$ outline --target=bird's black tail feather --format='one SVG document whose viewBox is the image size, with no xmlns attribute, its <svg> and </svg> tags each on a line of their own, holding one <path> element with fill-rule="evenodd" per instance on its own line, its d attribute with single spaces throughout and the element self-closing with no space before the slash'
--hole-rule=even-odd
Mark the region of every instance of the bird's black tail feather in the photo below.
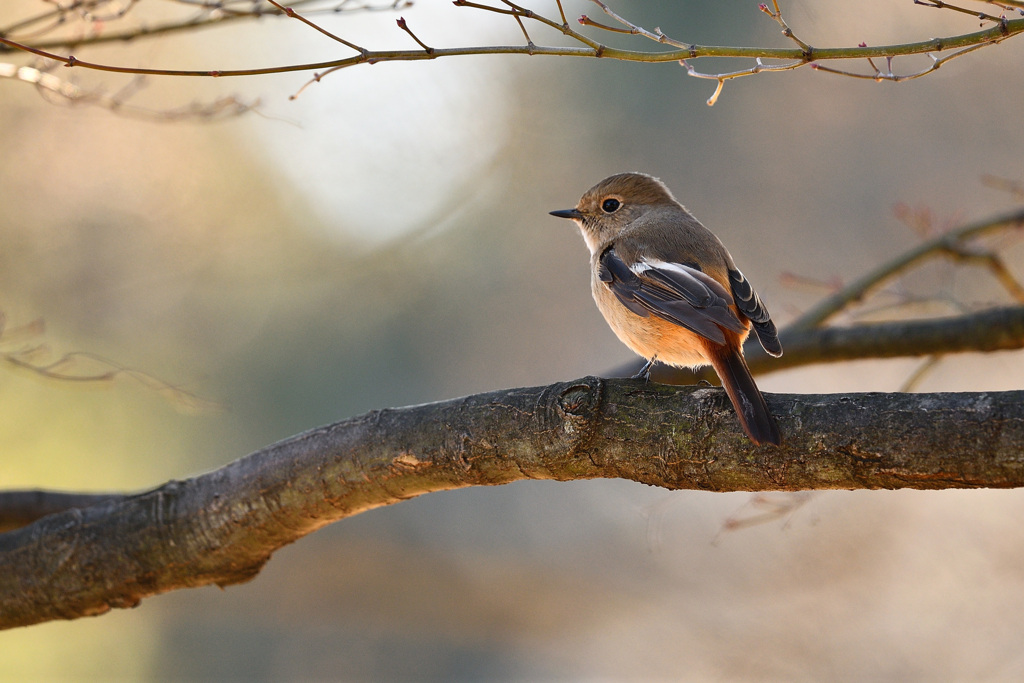
<svg viewBox="0 0 1024 683">
<path fill-rule="evenodd" d="M 744 430 L 752 442 L 759 445 L 769 443 L 777 445 L 781 444 L 781 437 L 778 425 L 769 411 L 763 396 L 757 387 L 740 352 L 727 346 L 716 348 L 709 353 L 710 359 L 726 390 Z"/>
</svg>

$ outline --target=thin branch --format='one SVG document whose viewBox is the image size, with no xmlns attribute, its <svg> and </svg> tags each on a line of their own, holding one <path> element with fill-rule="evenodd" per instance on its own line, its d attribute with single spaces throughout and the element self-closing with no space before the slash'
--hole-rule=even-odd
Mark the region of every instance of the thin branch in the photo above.
<svg viewBox="0 0 1024 683">
<path fill-rule="evenodd" d="M 790 519 L 797 510 L 812 499 L 813 493 L 806 491 L 799 492 L 783 492 L 761 493 L 751 496 L 741 509 L 729 516 L 723 523 L 720 532 L 711 543 L 716 546 L 722 533 L 732 532 L 751 527 L 780 520 L 785 520 L 783 527 L 787 527 Z M 753 512 L 747 513 L 746 508 L 753 508 Z"/>
<path fill-rule="evenodd" d="M 990 174 L 982 174 L 981 179 L 982 185 L 1009 193 L 1015 200 L 1024 200 L 1024 182 L 1009 179 Z"/>
<path fill-rule="evenodd" d="M 766 4 L 760 4 L 759 8 L 779 24 L 782 29 L 783 35 L 794 41 L 800 48 L 804 54 L 806 60 L 810 60 L 813 53 L 813 48 L 795 35 L 793 31 L 784 19 L 777 0 L 772 0 L 774 11 L 769 9 Z"/>
<path fill-rule="evenodd" d="M 404 17 L 400 17 L 396 22 L 399 27 L 404 31 L 418 44 L 422 47 L 427 54 L 431 55 L 434 53 L 434 49 L 426 44 L 418 38 L 408 26 Z"/>
<path fill-rule="evenodd" d="M 0 63 L 0 78 L 7 78 L 30 84 L 68 104 L 98 106 L 127 116 L 154 121 L 179 121 L 184 120 L 213 121 L 242 115 L 257 108 L 260 102 L 245 103 L 232 96 L 224 97 L 208 103 L 195 103 L 172 109 L 158 110 L 133 105 L 128 102 L 129 96 L 136 91 L 137 82 L 116 95 L 110 95 L 100 92 L 91 92 L 49 73 L 31 67 Z"/>
<path fill-rule="evenodd" d="M 335 35 L 299 14 L 289 7 L 285 7 L 274 0 L 265 0 L 277 8 L 288 17 L 294 18 L 333 40 L 350 48 L 363 55 L 367 54 L 367 50 Z M 400 25 L 404 24 L 404 20 L 400 20 Z"/>
<path fill-rule="evenodd" d="M 223 586 L 251 580 L 278 549 L 334 521 L 434 491 L 535 479 L 567 481 L 594 478 L 623 478 L 671 489 L 723 491 L 901 488 L 1024 487 L 1020 456 L 1024 443 L 1024 392 L 924 394 L 770 395 L 767 400 L 787 439 L 781 447 L 755 447 L 745 439 L 722 390 L 589 378 L 542 387 L 498 391 L 438 403 L 374 412 L 310 431 L 264 449 L 213 472 L 134 496 L 112 499 L 42 518 L 26 527 L 0 535 L 0 628 L 102 614 L 113 608 L 135 606 L 145 597 L 175 589 L 213 584 Z"/>
<path fill-rule="evenodd" d="M 84 352 L 69 352 L 51 362 L 44 363 L 37 360 L 36 356 L 49 352 L 43 345 L 12 352 L 0 352 L 0 358 L 12 366 L 49 380 L 89 384 L 111 382 L 123 377 L 130 378 L 147 389 L 160 395 L 178 410 L 192 414 L 216 413 L 222 407 L 215 402 L 204 399 L 191 392 L 162 380 L 148 373 L 122 365 L 98 355 Z M 83 362 L 94 366 L 91 370 L 82 368 Z"/>
<path fill-rule="evenodd" d="M 512 14 L 523 34 L 528 46 L 532 46 L 534 44 L 528 32 L 519 12 Z M 511 7 L 516 8 L 516 6 L 508 0 L 501 0 L 503 2 Z M 559 2 L 559 8 L 561 12 L 561 6 Z M 564 19 L 564 12 L 561 13 Z"/>
<path fill-rule="evenodd" d="M 763 373 L 806 364 L 866 359 L 894 358 L 970 352 L 983 353 L 1024 349 L 1024 305 L 990 309 L 974 313 L 945 318 L 864 324 L 848 327 L 831 327 L 800 330 L 788 328 L 780 335 L 786 352 L 782 358 L 770 359 L 754 350 L 748 355 L 752 371 Z"/>
<path fill-rule="evenodd" d="M 689 75 L 697 78 L 717 80 L 718 84 L 715 91 L 707 101 L 707 106 L 713 106 L 717 101 L 723 90 L 725 81 L 736 78 L 758 74 L 764 72 L 793 70 L 807 64 L 803 59 L 786 63 L 769 65 L 763 63 L 758 57 L 754 66 L 748 69 L 728 73 L 710 74 L 697 72 L 693 66 L 684 59 L 680 62 L 686 69 Z"/>
<path fill-rule="evenodd" d="M 816 61 L 885 58 L 988 46 L 1024 31 L 1024 19 L 1004 20 L 995 26 L 973 33 L 889 46 L 840 48 L 773 48 L 701 46 L 671 39 L 658 29 L 651 31 L 637 27 L 638 35 L 682 49 L 653 52 L 626 50 L 606 46 L 570 28 L 564 20 L 564 13 L 559 2 L 560 22 L 508 2 L 508 7 L 494 7 L 465 0 L 454 0 L 457 6 L 512 16 L 518 21 L 531 20 L 549 27 L 576 42 L 577 46 L 562 47 L 528 44 L 520 45 L 436 48 L 430 53 L 420 50 L 362 51 L 356 56 L 324 62 L 229 70 L 212 69 L 200 70 L 158 69 L 95 63 L 71 55 L 63 56 L 38 45 L 34 45 L 0 34 L 0 45 L 56 61 L 68 66 L 108 72 L 169 76 L 208 77 L 234 77 L 305 71 L 331 72 L 360 64 L 370 64 L 388 61 L 406 61 L 470 55 L 511 54 L 608 58 L 636 62 L 676 62 L 704 57 L 724 57 L 783 60 L 787 62 L 806 62 L 810 53 Z M 782 65 L 761 65 L 750 69 L 719 75 L 701 74 L 702 77 L 736 76 L 773 70 L 797 68 L 789 63 Z M 305 19 L 313 28 L 358 51 L 364 49 L 340 39 Z M 635 26 L 609 9 L 610 15 L 628 26 Z M 86 45 L 89 41 L 76 41 L 77 46 Z M 604 9 L 605 3 L 593 0 Z"/>
<path fill-rule="evenodd" d="M 0 310 L 0 360 L 15 368 L 29 372 L 35 376 L 51 380 L 80 383 L 101 383 L 114 381 L 122 377 L 130 378 L 150 390 L 161 395 L 179 410 L 191 413 L 209 413 L 221 408 L 218 404 L 201 398 L 185 389 L 173 385 L 145 372 L 119 364 L 101 356 L 85 352 L 69 352 L 52 361 L 49 348 L 37 340 L 44 333 L 45 325 L 41 318 L 19 327 L 8 327 L 6 315 Z"/>
<path fill-rule="evenodd" d="M 877 268 L 834 293 L 790 324 L 789 329 L 798 330 L 820 326 L 852 304 L 863 300 L 889 280 L 924 260 L 946 253 L 971 239 L 1009 229 L 1020 229 L 1024 224 L 1024 209 L 1018 209 L 1010 213 L 969 224 L 925 242 Z"/>
<path fill-rule="evenodd" d="M 748 339 L 744 349 L 748 366 L 753 374 L 760 375 L 808 365 L 858 360 L 916 357 L 960 353 L 986 353 L 1024 349 L 1024 306 L 1014 306 L 943 318 L 860 324 L 848 327 L 797 328 L 790 326 L 779 332 L 785 354 L 778 358 L 769 357 L 754 339 Z M 717 382 L 717 375 L 709 368 L 696 370 L 673 368 L 657 363 L 650 374 L 653 381 L 676 385 L 689 385 L 702 380 Z M 635 361 L 614 370 L 610 375 L 618 377 L 629 377 L 635 374 L 641 365 L 640 361 Z"/>
<path fill-rule="evenodd" d="M 563 27 L 568 28 L 568 21 L 565 14 L 564 9 L 562 5 L 562 0 L 555 0 L 561 19 Z"/>
<path fill-rule="evenodd" d="M 979 0 L 979 1 L 994 5 L 1004 10 L 1008 10 L 1012 8 L 1017 8 L 1021 14 L 1024 14 L 1024 0 Z"/>
<path fill-rule="evenodd" d="M 947 9 L 956 12 L 972 16 L 984 21 L 1001 22 L 1002 18 L 998 17 L 982 12 L 971 10 L 939 0 L 914 0 L 914 4 L 939 9 Z"/>
<path fill-rule="evenodd" d="M 214 27 L 243 20 L 259 19 L 268 16 L 285 16 L 283 10 L 263 8 L 248 0 L 243 2 L 249 9 L 238 9 L 229 6 L 230 0 L 204 0 L 199 2 L 175 1 L 180 4 L 195 5 L 201 8 L 200 12 L 184 18 L 154 25 L 142 23 L 125 30 L 111 30 L 110 24 L 103 24 L 103 31 L 83 31 L 78 35 L 70 35 L 32 42 L 33 47 L 44 49 L 71 48 L 109 43 L 125 43 L 139 39 Z M 35 36 L 44 35 L 69 24 L 68 14 L 76 3 L 30 18 L 0 29 L 0 36 L 25 43 Z M 353 5 L 344 0 L 339 7 L 336 3 L 333 7 L 311 7 L 305 10 L 305 14 L 312 14 L 365 11 L 369 12 L 400 9 L 409 6 L 412 2 L 392 3 L 385 5 Z M 292 9 L 313 4 L 317 0 L 298 0 L 290 5 Z M 52 21 L 51 25 L 37 28 L 30 34 L 25 32 L 29 27 L 43 21 Z"/>
<path fill-rule="evenodd" d="M 617 32 L 623 32 L 642 36 L 660 44 L 665 44 L 689 50 L 694 46 L 673 39 L 663 33 L 660 27 L 656 27 L 652 32 L 627 20 L 615 12 L 606 4 L 600 0 L 590 0 L 600 7 L 605 14 L 626 27 L 625 32 L 620 30 L 597 23 L 588 21 L 588 24 L 605 30 Z M 582 16 L 580 23 L 584 23 Z"/>
<path fill-rule="evenodd" d="M 989 251 L 981 251 L 970 249 L 962 245 L 948 245 L 942 249 L 942 253 L 960 262 L 985 268 L 994 276 L 1012 298 L 1020 303 L 1024 303 L 1024 287 L 1014 276 L 1000 256 Z"/>
<path fill-rule="evenodd" d="M 924 362 L 920 364 L 901 386 L 898 390 L 902 393 L 914 391 L 928 374 L 929 374 L 940 364 L 944 357 L 941 355 L 936 355 L 926 358 Z"/>
<path fill-rule="evenodd" d="M 873 61 L 868 60 L 875 70 L 874 74 L 864 74 L 837 69 L 825 66 L 818 63 L 811 63 L 811 68 L 818 71 L 860 79 L 868 79 L 878 82 L 883 81 L 902 82 L 919 78 L 934 72 L 946 62 L 997 42 L 993 41 L 964 48 L 939 59 L 930 53 L 927 55 L 933 60 L 929 66 L 917 72 L 900 75 L 893 73 L 891 67 L 891 58 L 887 58 L 888 72 L 883 72 L 874 65 Z"/>
</svg>

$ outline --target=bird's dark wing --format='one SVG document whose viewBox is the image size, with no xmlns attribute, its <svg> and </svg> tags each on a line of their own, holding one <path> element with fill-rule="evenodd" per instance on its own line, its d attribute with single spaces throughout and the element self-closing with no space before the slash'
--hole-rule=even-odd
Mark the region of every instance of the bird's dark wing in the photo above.
<svg viewBox="0 0 1024 683">
<path fill-rule="evenodd" d="M 742 334 L 746 328 L 729 307 L 733 302 L 731 296 L 721 284 L 694 266 L 677 263 L 668 263 L 652 259 L 641 259 L 628 265 L 616 253 L 614 247 L 610 247 L 601 255 L 599 277 L 627 309 L 643 317 L 652 314 L 687 329 L 715 343 L 725 344 L 723 328 Z"/>
<path fill-rule="evenodd" d="M 781 356 L 783 352 L 776 327 L 773 322 L 768 311 L 750 284 L 739 270 L 730 269 L 728 273 L 733 297 L 738 310 L 752 322 L 754 330 L 762 346 L 769 355 L 776 357 Z"/>
</svg>

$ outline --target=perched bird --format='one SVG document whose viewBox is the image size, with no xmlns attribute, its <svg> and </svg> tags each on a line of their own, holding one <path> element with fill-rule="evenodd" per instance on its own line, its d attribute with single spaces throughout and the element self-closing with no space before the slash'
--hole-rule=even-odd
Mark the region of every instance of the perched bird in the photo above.
<svg viewBox="0 0 1024 683">
<path fill-rule="evenodd" d="M 551 211 L 551 215 L 576 221 L 591 253 L 592 294 L 601 313 L 621 341 L 648 361 L 637 377 L 647 377 L 655 360 L 677 367 L 713 366 L 731 400 L 744 431 L 755 444 L 781 444 L 779 429 L 752 377 L 743 357 L 743 343 L 752 327 L 764 349 L 772 356 L 781 356 L 782 348 L 771 316 L 722 243 L 681 205 L 659 179 L 641 173 L 624 173 L 607 177 L 585 193 L 574 209 Z"/>
</svg>

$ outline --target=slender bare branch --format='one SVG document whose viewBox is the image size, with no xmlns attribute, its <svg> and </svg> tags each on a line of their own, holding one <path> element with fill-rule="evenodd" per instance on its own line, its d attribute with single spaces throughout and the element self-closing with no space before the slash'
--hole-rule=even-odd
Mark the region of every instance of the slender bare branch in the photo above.
<svg viewBox="0 0 1024 683">
<path fill-rule="evenodd" d="M 123 30 L 112 30 L 106 21 L 102 32 L 91 31 L 32 42 L 33 47 L 47 49 L 126 42 L 138 39 L 214 27 L 243 20 L 253 20 L 271 16 L 284 16 L 286 12 L 275 7 L 271 9 L 249 0 L 172 0 L 179 4 L 197 6 L 200 11 L 183 18 L 156 24 L 145 22 Z M 45 35 L 72 22 L 70 15 L 76 7 L 86 4 L 79 0 L 4 27 L 0 27 L 0 36 L 22 41 Z M 297 0 L 289 5 L 292 10 L 302 9 L 304 15 L 391 11 L 405 9 L 413 4 L 411 0 L 402 0 L 381 4 L 355 3 L 345 0 L 325 4 L 316 0 Z M 239 3 L 243 8 L 233 7 Z"/>
<path fill-rule="evenodd" d="M 499 0 L 506 6 L 498 7 L 467 0 L 455 0 L 454 5 L 513 17 L 524 34 L 526 45 L 431 48 L 422 43 L 423 50 L 370 51 L 334 35 L 307 18 L 273 0 L 268 0 L 275 8 L 273 14 L 293 17 L 358 52 L 356 56 L 324 62 L 229 70 L 217 69 L 195 70 L 160 69 L 102 64 L 55 52 L 55 46 L 71 44 L 79 47 L 110 39 L 111 34 L 78 38 L 60 38 L 50 43 L 15 38 L 10 31 L 0 33 L 0 46 L 33 54 L 68 66 L 108 72 L 170 76 L 213 77 L 249 76 L 300 71 L 318 72 L 311 82 L 318 81 L 328 74 L 351 66 L 389 61 L 412 61 L 457 56 L 491 54 L 514 54 L 608 58 L 636 62 L 684 62 L 690 75 L 717 80 L 717 89 L 708 104 L 715 102 L 726 80 L 765 72 L 790 70 L 809 64 L 821 70 L 858 78 L 899 81 L 920 77 L 932 72 L 947 61 L 1024 32 L 1024 19 L 997 18 L 983 15 L 996 24 L 978 32 L 897 45 L 869 47 L 863 44 L 850 48 L 817 48 L 798 38 L 783 17 L 777 0 L 772 0 L 773 10 L 764 5 L 761 9 L 781 26 L 783 34 L 796 43 L 797 48 L 739 47 L 704 46 L 670 38 L 659 28 L 648 30 L 627 20 L 600 0 L 591 0 L 625 29 L 619 29 L 594 22 L 584 15 L 579 22 L 600 30 L 631 33 L 678 49 L 650 52 L 618 49 L 603 44 L 569 27 L 561 2 L 555 0 L 559 19 L 552 19 L 507 0 Z M 241 16 L 247 13 L 220 3 L 198 2 L 206 14 L 186 22 L 149 29 L 141 26 L 135 33 L 118 34 L 117 39 L 121 40 L 213 22 L 227 16 Z M 690 62 L 701 57 L 731 57 L 757 60 L 753 67 L 716 74 L 698 72 Z M 898 75 L 892 72 L 892 58 L 905 55 L 940 53 L 949 49 L 955 52 L 935 58 L 929 68 L 907 75 Z M 821 65 L 822 61 L 883 58 L 888 62 L 886 72 L 874 66 L 874 74 L 861 74 Z M 530 20 L 554 30 L 576 43 L 571 46 L 545 46 L 535 45 L 525 24 Z M 954 9 L 953 5 L 930 2 L 923 3 L 942 9 Z M 247 16 L 265 15 L 264 10 L 249 10 Z M 762 60 L 783 60 L 781 64 L 766 63 Z M 391 7 L 406 6 L 396 1 Z"/>
<path fill-rule="evenodd" d="M 766 4 L 758 5 L 760 9 L 778 23 L 782 29 L 783 35 L 794 41 L 800 48 L 808 61 L 813 55 L 813 48 L 802 40 L 797 37 L 784 19 L 777 0 L 772 0 L 774 10 L 769 9 Z"/>
<path fill-rule="evenodd" d="M 31 67 L 0 63 L 0 78 L 8 78 L 33 85 L 60 102 L 69 104 L 98 106 L 126 116 L 154 121 L 214 121 L 241 115 L 257 108 L 260 102 L 245 103 L 233 96 L 224 97 L 210 102 L 199 102 L 175 108 L 160 110 L 132 105 L 128 98 L 137 90 L 137 82 L 114 96 L 100 91 L 92 92 L 59 77 Z"/>
<path fill-rule="evenodd" d="M 938 0 L 914 0 L 914 4 L 939 9 L 947 9 L 956 12 L 972 16 L 984 21 L 1001 22 L 1003 18 L 987 14 L 987 13 L 969 9 Z"/>
<path fill-rule="evenodd" d="M 749 340 L 743 349 L 751 372 L 758 375 L 814 364 L 857 360 L 928 356 L 970 352 L 983 353 L 1024 349 L 1024 306 L 1014 306 L 943 318 L 863 324 L 847 327 L 785 328 L 779 335 L 786 353 L 780 358 L 769 357 L 754 339 Z M 656 365 L 651 372 L 652 380 L 671 384 L 686 385 L 702 380 L 718 381 L 714 371 L 708 368 L 695 371 Z M 628 377 L 636 373 L 641 363 L 637 361 L 616 369 L 613 376 Z"/>
<path fill-rule="evenodd" d="M 605 14 L 626 27 L 623 31 L 588 20 L 588 25 L 615 32 L 623 32 L 642 36 L 660 44 L 670 45 L 688 50 L 692 48 L 692 44 L 684 43 L 666 36 L 658 26 L 653 30 L 648 30 L 627 20 L 615 12 L 606 4 L 600 0 L 590 0 L 600 7 Z M 582 16 L 580 23 L 584 23 Z"/>
<path fill-rule="evenodd" d="M 893 72 L 891 66 L 891 58 L 887 58 L 887 71 L 883 72 L 875 66 L 872 60 L 868 60 L 875 72 L 874 74 L 864 74 L 833 68 L 817 63 L 810 64 L 811 68 L 818 71 L 855 78 L 873 80 L 877 82 L 883 81 L 902 82 L 919 78 L 927 75 L 935 71 L 948 61 L 967 54 L 986 46 L 995 43 L 995 40 L 990 42 L 966 47 L 941 58 L 936 57 L 930 53 L 928 55 L 932 60 L 931 64 L 925 68 L 913 73 L 898 75 Z"/>
<path fill-rule="evenodd" d="M 1024 200 L 1024 182 L 1017 180 L 1013 180 L 1001 177 L 991 174 L 982 174 L 981 181 L 983 185 L 1009 193 L 1015 199 L 1020 200 Z"/>
<path fill-rule="evenodd" d="M 299 14 L 293 8 L 283 6 L 275 0 L 265 0 L 277 8 L 288 17 L 294 18 L 335 41 L 348 47 L 365 56 L 367 51 L 363 48 L 357 45 L 337 36 Z M 400 20 L 400 26 L 404 24 L 404 20 Z"/>
<path fill-rule="evenodd" d="M 975 250 L 962 245 L 948 245 L 941 252 L 959 262 L 985 268 L 992 274 L 1014 300 L 1024 304 L 1024 287 L 1017 280 L 999 255 L 987 250 Z"/>
<path fill-rule="evenodd" d="M 921 244 L 889 262 L 882 265 L 837 291 L 800 317 L 789 326 L 792 330 L 805 329 L 821 325 L 852 304 L 861 301 L 891 279 L 924 260 L 945 254 L 972 239 L 1009 229 L 1020 229 L 1024 224 L 1024 209 L 1018 209 L 1009 213 L 965 225 Z"/>
<path fill-rule="evenodd" d="M 942 355 L 934 355 L 926 358 L 903 383 L 898 390 L 902 393 L 914 391 L 924 379 L 928 375 L 939 365 L 944 358 Z"/>
<path fill-rule="evenodd" d="M 221 408 L 217 403 L 203 399 L 180 387 L 173 385 L 145 372 L 122 365 L 99 355 L 85 352 L 69 352 L 54 360 L 49 348 L 38 339 L 44 332 L 44 324 L 41 318 L 19 327 L 8 327 L 5 314 L 0 310 L 0 361 L 6 362 L 7 366 L 30 372 L 35 376 L 51 380 L 82 383 L 96 383 L 109 382 L 125 377 L 162 396 L 177 409 L 191 413 L 209 413 Z"/>
<path fill-rule="evenodd" d="M 434 48 L 430 47 L 417 37 L 415 33 L 409 28 L 404 17 L 400 17 L 396 22 L 399 27 L 404 31 L 418 44 L 422 47 L 427 54 L 434 54 Z"/>
<path fill-rule="evenodd" d="M 1024 0 L 977 0 L 979 1 L 994 5 L 1001 8 L 1003 10 L 1009 10 L 1015 8 L 1019 9 L 1021 14 L 1024 14 Z"/>
<path fill-rule="evenodd" d="M 807 64 L 805 60 L 798 60 L 781 64 L 765 64 L 758 57 L 754 66 L 744 70 L 734 72 L 714 74 L 697 72 L 693 65 L 684 60 L 680 62 L 686 69 L 689 75 L 697 78 L 717 80 L 718 84 L 715 91 L 707 101 L 708 106 L 713 106 L 717 101 L 723 90 L 726 81 L 735 78 L 759 74 L 763 72 L 782 71 L 792 70 Z"/>
</svg>

